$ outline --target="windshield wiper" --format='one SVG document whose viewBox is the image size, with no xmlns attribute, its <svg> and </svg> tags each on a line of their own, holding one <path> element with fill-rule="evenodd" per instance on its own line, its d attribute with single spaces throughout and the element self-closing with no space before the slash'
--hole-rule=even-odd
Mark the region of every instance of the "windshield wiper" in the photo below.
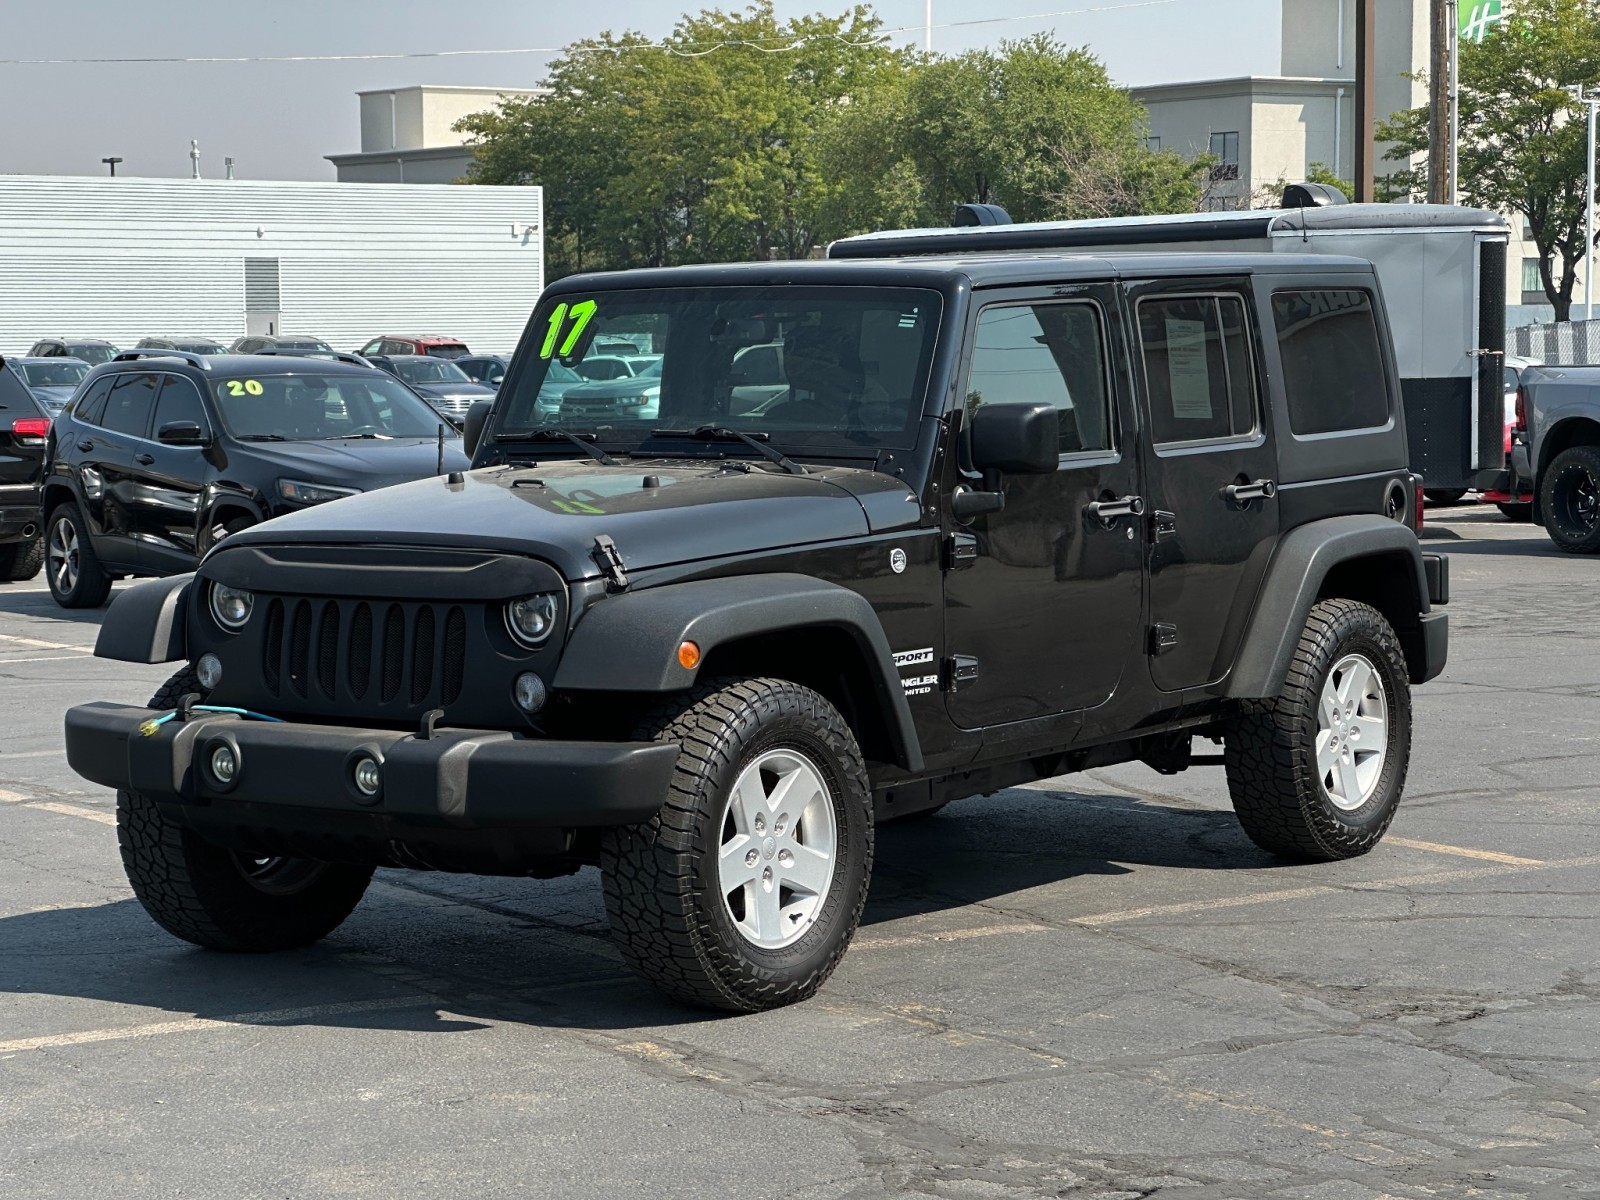
<svg viewBox="0 0 1600 1200">
<path fill-rule="evenodd" d="M 498 442 L 567 441 L 581 449 L 592 458 L 604 465 L 613 466 L 620 465 L 616 459 L 580 434 L 553 427 L 547 427 L 527 432 L 495 437 Z"/>
<path fill-rule="evenodd" d="M 771 438 L 765 433 L 754 435 L 728 427 L 713 425 L 703 425 L 691 431 L 666 429 L 658 429 L 651 432 L 650 437 L 674 437 L 713 440 L 736 440 L 742 442 L 790 474 L 801 475 L 809 474 L 808 470 L 762 440 Z"/>
<path fill-rule="evenodd" d="M 282 435 L 274 433 L 249 433 L 236 435 L 236 440 L 243 441 L 271 441 L 278 442 L 290 440 Z"/>
<path fill-rule="evenodd" d="M 321 440 L 393 440 L 393 435 L 366 432 L 364 433 L 350 433 L 342 435 L 331 435 Z"/>
</svg>

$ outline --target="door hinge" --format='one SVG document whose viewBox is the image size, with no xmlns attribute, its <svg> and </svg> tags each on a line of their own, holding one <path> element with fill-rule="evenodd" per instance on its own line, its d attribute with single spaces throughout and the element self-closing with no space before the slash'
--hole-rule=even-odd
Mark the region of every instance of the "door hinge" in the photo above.
<svg viewBox="0 0 1600 1200">
<path fill-rule="evenodd" d="M 943 668 L 944 686 L 946 691 L 955 692 L 976 682 L 979 677 L 979 661 L 974 657 L 957 655 L 944 660 Z"/>
<path fill-rule="evenodd" d="M 1178 629 L 1176 625 L 1168 623 L 1156 623 L 1149 630 L 1149 653 L 1153 656 L 1160 656 L 1178 647 Z"/>
<path fill-rule="evenodd" d="M 1150 532 L 1152 541 L 1158 543 L 1177 536 L 1178 531 L 1176 514 L 1171 512 L 1156 510 L 1152 515 L 1151 519 Z"/>
<path fill-rule="evenodd" d="M 600 535 L 595 538 L 591 553 L 605 579 L 607 592 L 622 592 L 629 588 L 630 582 L 617 547 L 613 540 L 607 535 Z"/>
<path fill-rule="evenodd" d="M 957 533 L 947 536 L 944 545 L 944 570 L 949 571 L 961 569 L 971 566 L 979 556 L 978 541 L 976 535 L 965 533 Z"/>
</svg>

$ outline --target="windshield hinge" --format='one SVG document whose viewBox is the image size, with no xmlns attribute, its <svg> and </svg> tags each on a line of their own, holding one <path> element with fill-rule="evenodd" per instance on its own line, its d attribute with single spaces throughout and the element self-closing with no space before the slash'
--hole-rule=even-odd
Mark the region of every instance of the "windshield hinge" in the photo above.
<svg viewBox="0 0 1600 1200">
<path fill-rule="evenodd" d="M 631 585 L 616 544 L 609 536 L 599 535 L 594 540 L 592 555 L 605 578 L 607 591 L 613 593 L 626 591 Z"/>
</svg>

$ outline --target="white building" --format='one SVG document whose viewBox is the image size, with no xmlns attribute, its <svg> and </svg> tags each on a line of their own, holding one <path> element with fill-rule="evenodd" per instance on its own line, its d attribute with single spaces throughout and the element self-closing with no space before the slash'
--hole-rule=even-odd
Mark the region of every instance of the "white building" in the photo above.
<svg viewBox="0 0 1600 1200">
<path fill-rule="evenodd" d="M 24 352 L 35 340 L 51 336 L 104 338 L 128 347 L 144 336 L 201 336 L 227 342 L 250 331 L 321 336 L 339 349 L 352 349 L 381 333 L 441 333 L 460 337 L 476 350 L 508 351 L 518 339 L 543 286 L 542 189 L 535 187 L 448 187 L 167 179 L 0 176 L 0 352 Z"/>
<path fill-rule="evenodd" d="M 421 85 L 394 89 L 359 92 L 361 149 L 358 153 L 329 155 L 339 182 L 450 184 L 466 176 L 473 154 L 452 126 L 463 117 L 494 108 L 500 99 L 522 100 L 550 93 L 548 89 L 531 89 Z"/>
</svg>

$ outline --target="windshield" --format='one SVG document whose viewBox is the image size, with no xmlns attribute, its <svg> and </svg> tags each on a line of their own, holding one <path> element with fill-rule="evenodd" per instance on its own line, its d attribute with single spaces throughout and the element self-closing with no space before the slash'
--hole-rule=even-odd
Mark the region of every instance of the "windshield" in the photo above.
<svg viewBox="0 0 1600 1200">
<path fill-rule="evenodd" d="M 98 365 L 112 361 L 118 351 L 115 347 L 102 344 L 68 344 L 67 349 L 70 355 L 92 365 Z"/>
<path fill-rule="evenodd" d="M 276 344 L 276 348 L 294 350 L 308 350 L 326 353 L 333 353 L 332 347 L 325 342 L 317 339 L 287 339 L 279 338 Z"/>
<path fill-rule="evenodd" d="M 20 364 L 20 368 L 25 380 L 30 387 L 42 387 L 75 388 L 87 373 L 89 368 L 86 364 L 75 362 L 53 362 L 51 363 Z"/>
<path fill-rule="evenodd" d="M 236 439 L 308 441 L 367 435 L 406 438 L 437 437 L 441 421 L 432 409 L 394 380 L 377 371 L 323 375 L 316 373 L 224 378 L 209 381 L 225 426 Z M 447 438 L 457 437 L 453 430 L 446 433 Z"/>
<path fill-rule="evenodd" d="M 177 341 L 172 344 L 175 349 L 189 353 L 205 356 L 221 355 L 227 352 L 225 348 L 218 343 L 202 341 Z"/>
<path fill-rule="evenodd" d="M 911 447 L 922 410 L 943 301 L 936 291 L 882 287 L 790 287 L 696 288 L 603 292 L 591 298 L 569 297 L 541 306 L 534 318 L 533 369 L 521 374 L 496 436 L 510 441 L 550 427 L 599 434 L 602 441 L 636 444 L 657 430 L 691 431 L 707 425 L 729 426 L 783 445 L 819 451 Z M 593 345 L 614 345 L 621 332 L 636 336 L 646 331 L 651 353 L 630 363 L 620 357 L 593 353 Z M 591 382 L 632 377 L 635 364 L 649 387 L 571 388 L 565 367 Z"/>
<path fill-rule="evenodd" d="M 397 357 L 392 360 L 392 371 L 399 377 L 410 384 L 471 383 L 471 379 L 451 361 L 429 357 L 415 356 L 411 357 Z"/>
</svg>

